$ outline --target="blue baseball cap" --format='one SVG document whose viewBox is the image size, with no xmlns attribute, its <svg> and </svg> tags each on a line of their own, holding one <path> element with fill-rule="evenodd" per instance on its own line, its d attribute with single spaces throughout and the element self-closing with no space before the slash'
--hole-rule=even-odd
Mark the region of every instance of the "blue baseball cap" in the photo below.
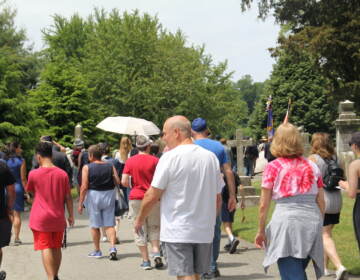
<svg viewBox="0 0 360 280">
<path fill-rule="evenodd" d="M 201 132 L 207 129 L 207 124 L 205 119 L 201 118 L 197 118 L 193 120 L 192 125 L 192 130 L 196 132 Z"/>
</svg>

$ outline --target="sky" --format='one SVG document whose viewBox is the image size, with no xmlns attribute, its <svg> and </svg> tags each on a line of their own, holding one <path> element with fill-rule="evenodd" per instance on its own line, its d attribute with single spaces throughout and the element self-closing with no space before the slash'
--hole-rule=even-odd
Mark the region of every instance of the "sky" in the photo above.
<svg viewBox="0 0 360 280">
<path fill-rule="evenodd" d="M 267 48 L 275 46 L 279 28 L 271 17 L 264 21 L 257 19 L 257 6 L 242 14 L 240 4 L 241 0 L 116 0 L 12 0 L 8 0 L 8 4 L 17 9 L 16 25 L 26 30 L 29 41 L 33 43 L 36 50 L 40 50 L 44 47 L 41 30 L 51 26 L 53 14 L 57 14 L 68 17 L 77 13 L 85 18 L 92 13 L 95 7 L 109 11 L 115 8 L 121 11 L 131 11 L 137 9 L 141 12 L 156 15 L 163 26 L 172 33 L 179 29 L 186 35 L 189 45 L 205 45 L 206 53 L 211 55 L 216 63 L 228 60 L 228 72 L 235 71 L 231 79 L 236 80 L 247 74 L 251 75 L 254 81 L 262 82 L 268 78 L 275 62 L 270 56 Z"/>
</svg>

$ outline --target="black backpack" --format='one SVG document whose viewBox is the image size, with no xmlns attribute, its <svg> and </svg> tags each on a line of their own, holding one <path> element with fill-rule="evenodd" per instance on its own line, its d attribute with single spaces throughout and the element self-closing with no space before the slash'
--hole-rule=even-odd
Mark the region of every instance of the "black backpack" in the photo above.
<svg viewBox="0 0 360 280">
<path fill-rule="evenodd" d="M 340 179 L 341 181 L 344 177 L 344 172 L 342 168 L 340 168 L 336 160 L 332 159 L 324 159 L 324 160 L 327 165 L 327 169 L 325 174 L 323 178 L 323 181 L 325 186 L 324 188 L 328 191 L 338 191 L 339 189 L 335 188 L 338 186 Z"/>
</svg>

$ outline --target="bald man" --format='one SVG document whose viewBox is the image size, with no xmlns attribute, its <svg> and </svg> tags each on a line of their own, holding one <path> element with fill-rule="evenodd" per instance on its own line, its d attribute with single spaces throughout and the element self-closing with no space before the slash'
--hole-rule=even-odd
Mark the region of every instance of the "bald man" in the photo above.
<svg viewBox="0 0 360 280">
<path fill-rule="evenodd" d="M 219 162 L 214 154 L 199 146 L 194 144 L 191 139 L 191 125 L 189 120 L 183 116 L 173 116 L 166 121 L 163 128 L 163 139 L 170 150 L 161 157 L 157 166 L 152 183 L 143 200 L 140 212 L 135 222 L 135 231 L 141 232 L 145 218 L 157 201 L 161 198 L 161 226 L 160 239 L 164 244 L 167 257 L 169 274 L 179 279 L 190 280 L 200 279 L 200 275 L 208 271 L 211 259 L 212 242 L 216 217 L 221 205 L 221 192 L 224 182 L 221 176 Z"/>
</svg>

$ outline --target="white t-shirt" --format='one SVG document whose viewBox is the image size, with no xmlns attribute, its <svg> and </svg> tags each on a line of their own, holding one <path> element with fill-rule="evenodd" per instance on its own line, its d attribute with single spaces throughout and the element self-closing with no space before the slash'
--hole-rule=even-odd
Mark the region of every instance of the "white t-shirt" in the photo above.
<svg viewBox="0 0 360 280">
<path fill-rule="evenodd" d="M 164 190 L 161 200 L 161 227 L 160 240 L 165 242 L 184 243 L 211 243 L 214 235 L 214 228 L 216 217 L 216 195 L 220 193 L 224 184 L 220 171 L 219 162 L 215 155 L 211 152 L 195 144 L 189 144 L 185 145 L 181 145 L 164 154 L 160 159 L 155 172 L 151 186 Z"/>
</svg>

